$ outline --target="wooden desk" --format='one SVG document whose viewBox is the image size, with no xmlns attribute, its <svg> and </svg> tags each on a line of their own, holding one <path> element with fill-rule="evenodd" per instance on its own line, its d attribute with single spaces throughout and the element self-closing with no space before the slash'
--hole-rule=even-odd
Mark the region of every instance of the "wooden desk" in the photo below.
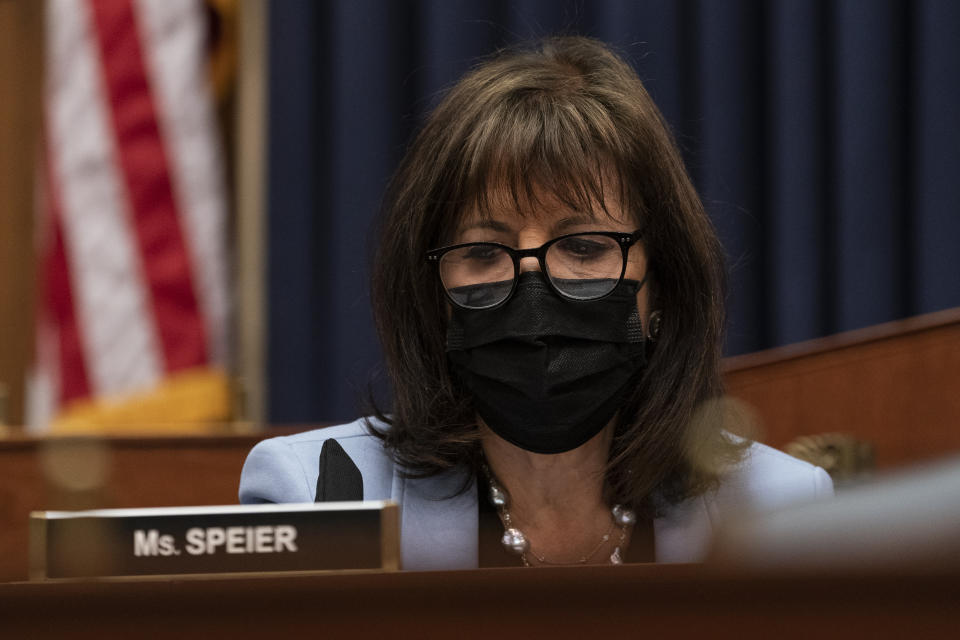
<svg viewBox="0 0 960 640">
<path fill-rule="evenodd" d="M 839 575 L 747 574 L 687 565 L 641 566 L 478 570 L 474 571 L 145 582 L 0 585 L 0 626 L 10 638 L 196 637 L 463 638 L 737 638 L 956 638 L 960 625 L 960 573 Z"/>
</svg>

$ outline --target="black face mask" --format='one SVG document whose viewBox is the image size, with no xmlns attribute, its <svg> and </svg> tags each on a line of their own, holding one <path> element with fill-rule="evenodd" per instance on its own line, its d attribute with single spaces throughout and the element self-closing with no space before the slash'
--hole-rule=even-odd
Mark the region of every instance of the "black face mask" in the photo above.
<svg viewBox="0 0 960 640">
<path fill-rule="evenodd" d="M 645 363 L 643 330 L 636 303 L 636 295 L 643 283 L 624 279 L 609 296 L 593 301 L 566 301 L 553 292 L 537 270 L 521 274 L 512 298 L 503 306 L 488 310 L 453 309 L 447 336 L 447 351 L 452 370 L 472 394 L 478 414 L 497 435 L 530 452 L 552 454 L 573 450 L 600 432 L 615 414 Z"/>
</svg>

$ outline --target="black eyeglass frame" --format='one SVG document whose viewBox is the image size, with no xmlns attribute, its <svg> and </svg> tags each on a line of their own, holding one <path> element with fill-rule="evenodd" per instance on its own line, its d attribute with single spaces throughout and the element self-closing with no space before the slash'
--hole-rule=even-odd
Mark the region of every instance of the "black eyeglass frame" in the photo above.
<svg viewBox="0 0 960 640">
<path fill-rule="evenodd" d="M 536 257 L 545 280 L 553 292 L 565 300 L 580 302 L 600 300 L 610 295 L 622 281 L 625 273 L 630 248 L 642 238 L 642 232 L 638 229 L 631 233 L 610 231 L 593 231 L 565 234 L 552 239 L 537 248 L 518 249 L 496 242 L 478 242 L 462 243 L 438 248 L 427 251 L 425 255 L 426 261 L 437 264 L 437 272 L 445 295 L 452 304 L 459 308 L 470 310 L 488 310 L 500 307 L 512 298 L 518 284 L 520 272 L 520 261 L 525 258 Z M 618 243 L 622 252 L 622 266 L 617 282 L 608 292 L 595 298 L 588 299 L 572 297 L 559 290 L 553 282 L 546 264 L 546 254 L 550 247 L 556 243 L 573 237 L 600 236 L 612 238 Z M 451 295 L 440 274 L 440 263 L 443 255 L 451 251 L 472 246 L 492 246 L 505 250 L 512 259 L 514 267 L 513 282 L 509 293 L 499 302 L 488 307 L 466 307 L 457 302 Z"/>
</svg>

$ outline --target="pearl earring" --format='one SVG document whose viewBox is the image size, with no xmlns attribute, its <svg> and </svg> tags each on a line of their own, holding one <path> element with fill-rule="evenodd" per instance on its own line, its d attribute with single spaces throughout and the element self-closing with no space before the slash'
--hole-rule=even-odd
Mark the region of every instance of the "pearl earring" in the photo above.
<svg viewBox="0 0 960 640">
<path fill-rule="evenodd" d="M 655 310 L 650 313 L 648 324 L 649 322 L 648 339 L 652 342 L 656 342 L 659 337 L 661 330 L 662 318 L 662 314 L 661 310 Z"/>
</svg>

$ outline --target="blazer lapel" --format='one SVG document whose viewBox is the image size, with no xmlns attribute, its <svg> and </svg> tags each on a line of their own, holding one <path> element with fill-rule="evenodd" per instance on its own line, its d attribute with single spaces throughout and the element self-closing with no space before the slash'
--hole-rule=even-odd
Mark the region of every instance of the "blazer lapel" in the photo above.
<svg viewBox="0 0 960 640">
<path fill-rule="evenodd" d="M 462 486 L 467 477 L 463 470 L 454 470 L 431 477 L 418 479 L 404 478 L 400 471 L 395 469 L 390 498 L 400 504 L 402 568 L 406 570 L 428 570 L 476 568 L 478 564 L 478 506 L 476 480 L 471 477 L 468 489 L 458 495 L 454 495 Z"/>
</svg>

